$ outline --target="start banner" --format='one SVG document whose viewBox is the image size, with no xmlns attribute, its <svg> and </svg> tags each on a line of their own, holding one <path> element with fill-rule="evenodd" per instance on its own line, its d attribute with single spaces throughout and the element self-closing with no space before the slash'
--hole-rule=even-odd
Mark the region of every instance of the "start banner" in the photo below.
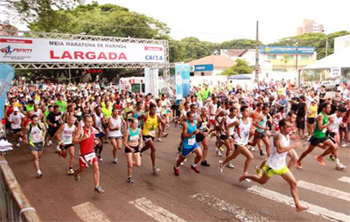
<svg viewBox="0 0 350 222">
<path fill-rule="evenodd" d="M 28 38 L 22 37 L 14 37 L 0 36 L 0 62 L 51 62 L 68 63 L 72 62 L 95 63 L 134 63 L 144 62 L 155 63 L 164 63 L 165 50 L 163 45 L 159 44 L 135 43 L 126 43 L 106 41 L 71 40 L 59 39 Z"/>
</svg>

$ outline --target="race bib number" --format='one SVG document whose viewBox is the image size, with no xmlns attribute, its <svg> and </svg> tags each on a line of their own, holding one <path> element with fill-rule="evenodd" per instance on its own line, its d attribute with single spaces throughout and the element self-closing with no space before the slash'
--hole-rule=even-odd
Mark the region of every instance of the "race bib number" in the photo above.
<svg viewBox="0 0 350 222">
<path fill-rule="evenodd" d="M 133 135 L 135 136 L 130 136 L 130 140 L 131 142 L 135 142 L 138 141 L 139 137 L 138 135 Z"/>
<path fill-rule="evenodd" d="M 155 137 L 156 134 L 155 131 L 149 131 L 149 135 L 153 137 Z"/>
<path fill-rule="evenodd" d="M 84 159 L 88 162 L 90 162 L 96 157 L 95 153 L 89 153 L 91 154 L 84 155 Z"/>
<path fill-rule="evenodd" d="M 192 138 L 188 140 L 188 145 L 192 146 L 193 145 L 195 144 L 195 138 Z"/>
<path fill-rule="evenodd" d="M 34 133 L 33 135 L 33 139 L 36 141 L 40 141 L 42 138 L 41 133 Z"/>
</svg>

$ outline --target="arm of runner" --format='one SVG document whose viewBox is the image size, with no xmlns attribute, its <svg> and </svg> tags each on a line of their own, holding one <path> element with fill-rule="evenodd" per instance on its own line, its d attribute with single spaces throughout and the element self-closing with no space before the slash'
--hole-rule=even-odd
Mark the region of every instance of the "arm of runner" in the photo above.
<svg viewBox="0 0 350 222">
<path fill-rule="evenodd" d="M 28 144 L 28 138 L 29 124 L 28 126 L 24 128 L 23 142 L 27 144 Z"/>
<path fill-rule="evenodd" d="M 55 134 L 56 139 L 57 137 L 58 144 L 59 144 L 62 145 L 60 144 L 64 145 L 63 140 L 62 142 L 61 134 L 64 128 L 64 124 L 62 124 L 59 128 Z"/>
<path fill-rule="evenodd" d="M 90 135 L 86 134 L 85 133 L 82 137 L 81 133 L 82 135 L 82 128 L 79 128 L 75 133 L 73 137 L 73 143 L 79 143 L 84 140 L 90 137 Z"/>
<path fill-rule="evenodd" d="M 122 116 L 121 119 L 122 123 L 124 127 L 125 132 L 128 128 L 128 125 L 124 118 Z"/>
<path fill-rule="evenodd" d="M 183 136 L 184 138 L 188 138 L 192 137 L 192 136 L 197 134 L 199 131 L 197 128 L 193 133 L 189 134 L 187 132 L 188 125 L 186 124 L 184 124 L 183 129 Z"/>
<path fill-rule="evenodd" d="M 323 125 L 323 115 L 319 115 L 316 119 L 318 125 L 318 129 L 321 130 L 325 129 L 326 128 L 334 122 L 330 120 L 327 124 Z"/>
<path fill-rule="evenodd" d="M 123 141 L 125 147 L 129 149 L 130 151 L 134 152 L 134 149 L 133 149 L 129 146 L 127 142 L 129 135 L 129 130 L 125 130 Z"/>
<path fill-rule="evenodd" d="M 141 149 L 143 146 L 142 131 L 143 130 L 138 130 L 140 131 L 139 136 L 139 148 Z"/>
<path fill-rule="evenodd" d="M 287 152 L 292 149 L 299 148 L 297 147 L 302 147 L 300 143 L 301 142 L 298 142 L 293 145 L 291 145 L 287 147 L 282 148 L 281 145 L 281 136 L 282 135 L 278 134 L 274 136 L 274 141 L 273 141 L 276 148 L 277 153 L 280 154 L 286 152 Z"/>
</svg>

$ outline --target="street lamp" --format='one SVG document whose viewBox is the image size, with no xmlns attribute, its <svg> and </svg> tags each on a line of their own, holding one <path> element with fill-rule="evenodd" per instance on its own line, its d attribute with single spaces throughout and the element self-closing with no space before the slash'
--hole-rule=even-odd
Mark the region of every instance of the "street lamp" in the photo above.
<svg viewBox="0 0 350 222">
<path fill-rule="evenodd" d="M 298 69 L 298 42 L 297 40 L 295 44 L 296 48 L 296 70 L 298 77 L 298 85 L 300 88 L 300 73 Z"/>
</svg>

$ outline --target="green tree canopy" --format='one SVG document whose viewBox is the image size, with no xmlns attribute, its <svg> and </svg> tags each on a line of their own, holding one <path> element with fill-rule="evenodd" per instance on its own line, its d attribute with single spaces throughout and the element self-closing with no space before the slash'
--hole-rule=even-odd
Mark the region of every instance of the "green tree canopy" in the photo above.
<svg viewBox="0 0 350 222">
<path fill-rule="evenodd" d="M 246 39 L 236 39 L 234 40 L 226 41 L 221 44 L 221 49 L 251 49 L 256 48 L 256 40 Z M 263 44 L 260 40 L 259 43 L 259 45 L 261 45 Z"/>
<path fill-rule="evenodd" d="M 251 68 L 246 60 L 242 59 L 238 59 L 235 61 L 235 65 L 224 70 L 221 74 L 224 75 L 228 75 L 245 74 L 249 74 L 253 72 L 253 68 Z"/>
</svg>

